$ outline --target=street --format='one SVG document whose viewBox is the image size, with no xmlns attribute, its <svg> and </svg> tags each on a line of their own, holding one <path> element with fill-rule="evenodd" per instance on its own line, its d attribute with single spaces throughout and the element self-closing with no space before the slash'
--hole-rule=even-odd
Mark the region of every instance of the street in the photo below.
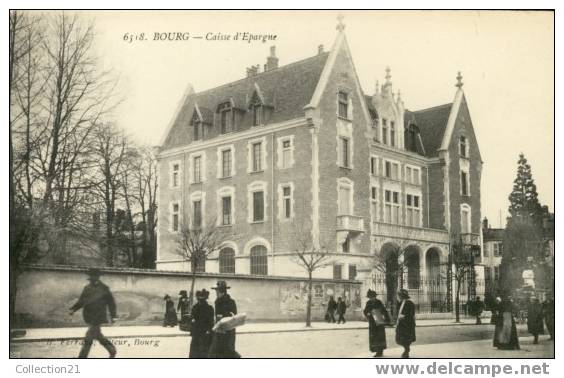
<svg viewBox="0 0 564 378">
<path fill-rule="evenodd" d="M 237 350 L 245 358 L 275 358 L 279 357 L 296 358 L 367 358 L 372 356 L 368 349 L 368 334 L 366 329 L 347 329 L 273 333 L 246 333 L 237 336 Z M 532 341 L 523 325 L 519 327 L 522 351 L 499 351 L 491 346 L 494 325 L 486 325 L 459 325 L 424 327 L 417 328 L 417 342 L 412 345 L 412 357 L 520 357 L 552 357 L 554 345 L 547 335 L 541 336 L 541 345 L 532 345 Z M 117 358 L 187 358 L 189 347 L 189 336 L 148 337 L 116 338 L 112 339 L 118 350 Z M 80 341 L 76 340 L 60 341 L 19 342 L 11 344 L 11 357 L 34 358 L 75 358 L 80 348 Z M 388 357 L 398 357 L 401 352 L 394 340 L 394 328 L 387 328 L 388 350 L 384 353 Z M 89 355 L 93 358 L 105 358 L 108 354 L 96 341 Z"/>
</svg>

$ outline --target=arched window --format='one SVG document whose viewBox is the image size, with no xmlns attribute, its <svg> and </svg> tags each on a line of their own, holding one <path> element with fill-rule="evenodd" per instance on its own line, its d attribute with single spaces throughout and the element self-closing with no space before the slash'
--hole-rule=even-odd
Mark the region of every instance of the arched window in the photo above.
<svg viewBox="0 0 564 378">
<path fill-rule="evenodd" d="M 267 250 L 265 246 L 261 245 L 257 245 L 252 247 L 250 251 L 250 273 L 256 275 L 267 275 L 268 271 Z"/>
<path fill-rule="evenodd" d="M 408 289 L 418 289 L 420 285 L 420 268 L 419 253 L 416 251 L 411 251 L 404 257 L 406 258 Z"/>
<path fill-rule="evenodd" d="M 227 247 L 220 250 L 219 255 L 219 273 L 223 273 L 234 274 L 235 272 L 235 251 L 231 248 Z"/>
</svg>

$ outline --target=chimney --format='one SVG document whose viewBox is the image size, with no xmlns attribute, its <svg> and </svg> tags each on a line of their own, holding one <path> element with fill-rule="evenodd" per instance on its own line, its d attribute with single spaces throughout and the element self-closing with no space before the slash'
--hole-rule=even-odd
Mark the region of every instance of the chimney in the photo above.
<svg viewBox="0 0 564 378">
<path fill-rule="evenodd" d="M 489 228 L 488 221 L 487 217 L 484 217 L 483 222 L 483 229 L 486 230 Z"/>
<path fill-rule="evenodd" d="M 247 77 L 252 77 L 256 76 L 259 72 L 260 65 L 255 65 L 257 66 L 253 66 L 249 67 L 246 69 L 247 73 Z"/>
<path fill-rule="evenodd" d="M 275 47 L 274 45 L 270 47 L 270 56 L 267 57 L 267 61 L 264 67 L 265 72 L 268 71 L 278 68 L 278 63 L 279 59 L 276 56 L 276 45 Z"/>
<path fill-rule="evenodd" d="M 321 43 L 318 47 L 318 55 L 322 54 L 323 52 L 324 54 L 324 45 L 322 44 Z"/>
</svg>

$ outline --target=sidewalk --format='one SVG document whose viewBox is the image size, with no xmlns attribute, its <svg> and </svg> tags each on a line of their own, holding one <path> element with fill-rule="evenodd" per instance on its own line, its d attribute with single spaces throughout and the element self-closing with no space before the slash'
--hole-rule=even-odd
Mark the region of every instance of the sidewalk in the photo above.
<svg viewBox="0 0 564 378">
<path fill-rule="evenodd" d="M 334 324 L 322 322 L 314 322 L 310 328 L 305 327 L 304 322 L 280 323 L 249 323 L 236 329 L 238 334 L 294 332 L 337 330 L 364 329 L 368 328 L 368 323 L 360 321 L 350 321 L 344 324 Z M 140 337 L 168 337 L 189 336 L 189 333 L 180 331 L 177 327 L 171 328 L 159 326 L 120 326 L 119 322 L 112 325 L 103 326 L 103 332 L 105 336 L 115 338 Z M 25 336 L 12 339 L 10 343 L 29 342 L 36 342 L 49 340 L 53 341 L 74 340 L 83 338 L 87 329 L 86 327 L 71 327 L 67 328 L 34 328 L 26 329 Z M 461 323 L 455 323 L 453 319 L 429 319 L 425 320 L 417 320 L 417 327 L 456 326 L 476 324 L 474 319 L 461 319 Z"/>
<path fill-rule="evenodd" d="M 499 350 L 493 347 L 491 339 L 433 344 L 428 344 L 418 345 L 417 342 L 412 344 L 410 356 L 413 358 L 554 358 L 554 342 L 548 339 L 548 335 L 540 336 L 540 344 L 533 344 L 533 336 L 519 337 L 520 350 Z M 385 358 L 399 358 L 403 352 L 403 348 L 399 347 L 395 347 L 385 350 Z M 373 356 L 373 352 L 355 356 L 355 358 L 368 358 Z"/>
</svg>

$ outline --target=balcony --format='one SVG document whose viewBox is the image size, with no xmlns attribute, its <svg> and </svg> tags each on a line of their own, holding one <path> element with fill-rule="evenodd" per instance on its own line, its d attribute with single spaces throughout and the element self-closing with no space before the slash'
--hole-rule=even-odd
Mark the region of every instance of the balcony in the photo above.
<svg viewBox="0 0 564 378">
<path fill-rule="evenodd" d="M 344 231 L 357 232 L 361 233 L 365 232 L 364 225 L 364 218 L 359 216 L 349 215 L 337 215 L 337 231 Z"/>
<path fill-rule="evenodd" d="M 376 236 L 381 236 L 399 239 L 415 240 L 422 241 L 440 243 L 449 243 L 449 236 L 446 230 L 407 226 L 401 225 L 378 222 L 373 222 L 372 234 Z"/>
<path fill-rule="evenodd" d="M 460 234 L 460 238 L 461 242 L 462 245 L 471 246 L 480 246 L 480 234 L 464 233 Z"/>
</svg>

